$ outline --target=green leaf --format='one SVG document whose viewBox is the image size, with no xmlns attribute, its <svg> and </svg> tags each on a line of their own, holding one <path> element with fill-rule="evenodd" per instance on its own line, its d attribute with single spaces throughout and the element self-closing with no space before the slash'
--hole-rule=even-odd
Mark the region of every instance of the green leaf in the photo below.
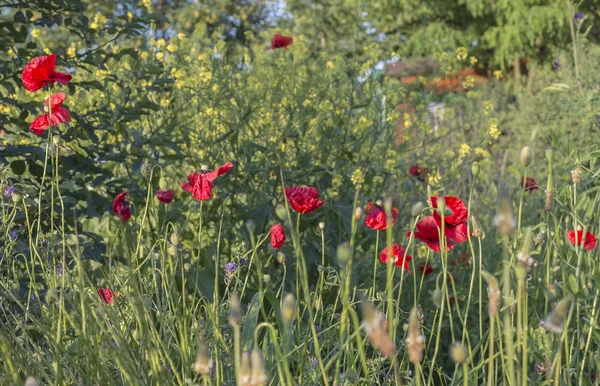
<svg viewBox="0 0 600 386">
<path fill-rule="evenodd" d="M 567 84 L 561 83 L 555 83 L 551 85 L 544 88 L 543 91 L 547 91 L 564 92 L 569 91 L 571 87 Z"/>
<path fill-rule="evenodd" d="M 244 321 L 241 334 L 241 343 L 242 351 L 246 351 L 251 349 L 253 344 L 254 338 L 254 334 L 256 327 L 258 323 L 258 319 L 262 301 L 262 294 L 258 292 L 253 296 L 250 305 L 247 311 L 245 320 Z"/>
<path fill-rule="evenodd" d="M 280 303 L 276 296 L 271 292 L 266 292 L 265 295 L 266 300 L 270 303 L 272 308 L 275 315 L 276 321 L 280 331 L 283 331 L 284 327 L 284 324 L 281 316 Z"/>
<path fill-rule="evenodd" d="M 23 160 L 15 160 L 10 163 L 11 170 L 12 170 L 14 174 L 18 175 L 22 175 L 25 171 L 26 167 L 25 161 Z"/>
<path fill-rule="evenodd" d="M 169 19 L 164 15 L 160 13 L 151 13 L 147 15 L 146 14 L 146 19 L 150 20 L 159 21 L 166 23 L 170 23 Z"/>
</svg>

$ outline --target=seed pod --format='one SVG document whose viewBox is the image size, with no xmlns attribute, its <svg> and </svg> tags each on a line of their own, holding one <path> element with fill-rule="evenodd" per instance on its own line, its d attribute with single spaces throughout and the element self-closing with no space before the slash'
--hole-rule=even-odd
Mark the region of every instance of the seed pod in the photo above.
<svg viewBox="0 0 600 386">
<path fill-rule="evenodd" d="M 417 308 L 413 307 L 410 313 L 408 327 L 408 331 L 406 340 L 406 344 L 408 356 L 409 361 L 414 364 L 420 363 L 423 358 L 423 352 L 425 345 L 425 341 L 424 337 L 421 332 L 421 328 L 419 323 L 418 312 Z"/>
<path fill-rule="evenodd" d="M 353 249 L 348 242 L 344 242 L 337 247 L 337 256 L 338 260 L 342 263 L 346 263 L 352 259 L 353 253 Z"/>
<path fill-rule="evenodd" d="M 294 295 L 290 293 L 287 293 L 283 300 L 282 309 L 282 318 L 285 324 L 291 323 L 294 318 L 296 310 L 296 301 Z"/>
<path fill-rule="evenodd" d="M 417 203 L 413 205 L 411 215 L 414 217 L 419 216 L 422 212 L 425 206 L 424 205 L 422 202 L 417 202 Z"/>
<path fill-rule="evenodd" d="M 522 148 L 520 159 L 521 157 L 521 162 L 524 167 L 528 167 L 531 164 L 532 160 L 532 151 L 530 147 L 526 146 Z"/>
<path fill-rule="evenodd" d="M 250 384 L 252 374 L 251 371 L 251 361 L 249 352 L 242 353 L 240 369 L 238 376 L 238 381 L 240 386 L 249 386 Z"/>
<path fill-rule="evenodd" d="M 152 171 L 152 167 L 150 164 L 146 163 L 145 162 L 142 166 L 141 171 L 142 176 L 148 179 L 150 178 Z"/>
<path fill-rule="evenodd" d="M 232 292 L 230 299 L 230 316 L 229 321 L 230 325 L 234 326 L 239 326 L 242 322 L 243 313 L 242 312 L 239 297 L 237 292 Z"/>
<path fill-rule="evenodd" d="M 251 354 L 251 363 L 252 369 L 250 385 L 253 386 L 263 386 L 267 385 L 269 379 L 266 370 L 261 350 L 254 349 Z"/>
<path fill-rule="evenodd" d="M 277 257 L 277 261 L 281 264 L 285 264 L 286 257 L 284 253 L 282 252 L 278 252 Z"/>
<path fill-rule="evenodd" d="M 497 279 L 491 274 L 483 270 L 481 274 L 488 285 L 488 314 L 491 317 L 498 315 L 498 308 L 500 301 L 501 292 L 499 288 L 499 283 Z"/>
<path fill-rule="evenodd" d="M 362 217 L 364 214 L 364 212 L 362 208 L 361 207 L 357 207 L 354 212 L 354 217 L 356 221 L 359 221 Z"/>
<path fill-rule="evenodd" d="M 463 364 L 467 362 L 469 355 L 467 347 L 464 344 L 460 343 L 455 343 L 451 346 L 450 351 L 450 355 L 453 361 L 457 363 L 458 364 Z"/>
<path fill-rule="evenodd" d="M 473 176 L 477 178 L 480 173 L 481 169 L 481 167 L 480 163 L 476 162 L 475 161 L 472 165 L 471 171 Z"/>
<path fill-rule="evenodd" d="M 194 372 L 202 376 L 210 374 L 212 367 L 212 359 L 210 358 L 208 348 L 204 339 L 205 338 L 201 336 L 199 343 L 199 347 L 197 356 L 196 360 L 194 364 Z"/>
</svg>

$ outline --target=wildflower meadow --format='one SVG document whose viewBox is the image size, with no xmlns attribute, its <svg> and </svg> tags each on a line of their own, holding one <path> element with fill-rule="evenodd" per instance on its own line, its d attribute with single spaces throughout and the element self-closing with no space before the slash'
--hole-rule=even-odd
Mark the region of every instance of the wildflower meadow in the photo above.
<svg viewBox="0 0 600 386">
<path fill-rule="evenodd" d="M 600 304 L 600 75 L 600 6 L 596 0 L 485 1 L 481 0 L 390 1 L 74 0 L 0 0 L 0 385 L 252 385 L 583 386 L 600 385 Z"/>
</svg>

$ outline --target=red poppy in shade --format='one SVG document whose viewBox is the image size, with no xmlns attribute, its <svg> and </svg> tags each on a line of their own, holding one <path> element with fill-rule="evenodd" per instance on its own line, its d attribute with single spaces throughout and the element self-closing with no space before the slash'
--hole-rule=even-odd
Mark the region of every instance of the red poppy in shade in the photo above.
<svg viewBox="0 0 600 386">
<path fill-rule="evenodd" d="M 174 190 L 172 189 L 164 190 L 160 190 L 160 189 L 156 191 L 156 195 L 159 201 L 166 204 L 171 202 L 173 200 L 174 196 Z"/>
<path fill-rule="evenodd" d="M 31 123 L 30 128 L 31 132 L 37 135 L 43 134 L 47 128 L 62 123 L 68 122 L 70 119 L 70 113 L 68 109 L 61 107 L 65 99 L 66 94 L 63 91 L 50 96 L 44 101 L 44 105 L 50 107 L 45 107 L 46 111 L 50 110 L 51 113 L 46 113 L 39 116 Z"/>
<path fill-rule="evenodd" d="M 452 213 L 447 213 L 444 217 L 445 228 L 444 233 L 446 237 L 456 242 L 464 242 L 468 240 L 467 227 L 468 211 L 466 206 L 463 201 L 456 197 L 450 196 L 438 197 L 440 196 L 433 196 L 430 198 L 432 207 L 436 209 L 438 208 L 438 201 L 441 197 L 445 200 L 447 212 L 448 210 Z M 441 227 L 442 219 L 437 210 L 433 214 L 437 224 Z"/>
<path fill-rule="evenodd" d="M 584 250 L 588 250 L 588 251 L 592 250 L 596 248 L 598 244 L 598 242 L 594 234 L 590 232 L 586 232 L 585 236 L 584 245 Z M 575 232 L 574 230 L 570 230 L 567 232 L 567 236 L 572 245 L 576 245 Z M 577 244 L 580 245 L 583 238 L 583 231 L 578 229 L 577 234 Z"/>
<path fill-rule="evenodd" d="M 56 55 L 54 54 L 47 56 L 42 56 L 32 59 L 25 67 L 22 73 L 22 80 L 24 88 L 30 92 L 34 92 L 42 88 L 47 85 L 57 82 L 63 85 L 67 85 L 72 78 L 72 76 L 68 74 L 55 71 L 56 63 Z"/>
<path fill-rule="evenodd" d="M 295 186 L 293 187 L 285 187 L 285 193 L 286 197 L 291 207 L 296 211 L 300 213 L 310 213 L 326 203 L 318 199 L 319 192 L 316 188 L 309 186 L 304 187 L 300 186 Z"/>
<path fill-rule="evenodd" d="M 131 217 L 131 213 L 129 203 L 126 198 L 128 192 L 124 192 L 120 193 L 114 198 L 112 207 L 114 215 L 119 217 L 123 222 L 127 222 Z"/>
<path fill-rule="evenodd" d="M 392 249 L 391 253 L 394 259 L 394 263 L 396 266 L 404 268 L 408 273 L 412 273 L 409 267 L 409 261 L 412 260 L 412 256 L 406 255 L 406 250 L 401 246 L 395 243 L 391 245 Z M 380 255 L 380 259 L 383 263 L 387 264 L 387 260 L 389 252 L 389 247 L 385 247 L 382 251 Z"/>
<path fill-rule="evenodd" d="M 279 34 L 275 34 L 272 39 L 271 44 L 268 49 L 286 48 L 290 46 L 293 42 L 293 38 L 289 36 L 284 36 Z"/>
<path fill-rule="evenodd" d="M 531 177 L 527 177 L 526 180 L 524 176 L 522 176 L 521 179 L 521 186 L 524 190 L 529 192 L 531 193 L 539 189 L 538 188 L 538 187 L 535 179 Z"/>
<path fill-rule="evenodd" d="M 188 183 L 181 184 L 182 189 L 187 192 L 192 193 L 193 197 L 202 201 L 212 198 L 212 188 L 214 185 L 214 181 L 217 177 L 229 172 L 233 167 L 233 163 L 227 162 L 216 170 L 204 172 L 194 172 L 188 175 Z"/>
<path fill-rule="evenodd" d="M 109 305 L 113 305 L 114 303 L 114 298 L 119 296 L 117 295 L 119 294 L 113 292 L 112 290 L 105 288 L 101 288 L 97 290 L 97 292 L 99 296 L 105 304 Z"/>
<path fill-rule="evenodd" d="M 424 262 L 420 262 L 418 266 L 419 271 L 421 271 L 424 275 L 428 275 L 434 272 L 434 270 L 433 266 Z"/>
<path fill-rule="evenodd" d="M 365 210 L 366 214 L 367 213 L 364 224 L 368 227 L 374 230 L 385 230 L 388 226 L 387 221 L 387 217 L 384 209 L 380 202 L 374 203 L 370 201 Z M 392 221 L 395 226 L 398 219 L 398 210 L 392 206 Z"/>
<path fill-rule="evenodd" d="M 414 237 L 425 243 L 428 247 L 436 252 L 440 252 L 441 248 L 440 245 L 440 241 L 439 228 L 435 219 L 433 216 L 427 216 L 420 220 L 416 225 L 417 230 L 414 234 Z M 455 242 L 446 237 L 446 250 L 448 251 L 452 250 L 455 246 Z M 407 237 L 411 237 L 411 232 L 406 232 Z"/>
<path fill-rule="evenodd" d="M 270 232 L 271 244 L 274 249 L 278 249 L 282 247 L 286 239 L 286 235 L 285 234 L 284 229 L 281 224 L 276 224 L 272 226 L 271 225 Z"/>
</svg>

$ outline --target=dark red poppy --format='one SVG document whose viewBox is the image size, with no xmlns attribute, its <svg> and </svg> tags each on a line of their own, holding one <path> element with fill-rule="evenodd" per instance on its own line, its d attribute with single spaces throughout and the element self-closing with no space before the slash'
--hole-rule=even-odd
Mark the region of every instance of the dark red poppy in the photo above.
<svg viewBox="0 0 600 386">
<path fill-rule="evenodd" d="M 43 134 L 47 128 L 62 123 L 68 122 L 70 119 L 70 113 L 68 109 L 61 107 L 65 99 L 66 94 L 63 91 L 50 96 L 44 101 L 45 109 L 50 112 L 37 117 L 30 125 L 30 131 L 37 135 Z"/>
<path fill-rule="evenodd" d="M 590 375 L 590 379 L 592 383 L 594 383 L 596 379 L 596 377 L 595 372 L 591 372 Z"/>
<path fill-rule="evenodd" d="M 53 54 L 48 56 L 43 56 L 37 57 L 30 61 L 25 67 L 22 73 L 22 80 L 24 88 L 30 92 L 34 92 L 42 88 L 47 85 L 57 82 L 63 85 L 67 85 L 72 78 L 72 76 L 68 74 L 55 71 L 56 63 L 56 55 Z"/>
<path fill-rule="evenodd" d="M 99 296 L 105 304 L 109 305 L 113 305 L 114 303 L 114 297 L 118 297 L 118 294 L 113 292 L 112 290 L 105 288 L 101 288 L 97 290 L 97 292 Z"/>
<path fill-rule="evenodd" d="M 464 242 L 468 240 L 467 227 L 468 211 L 466 206 L 463 201 L 456 197 L 450 196 L 438 197 L 440 196 L 432 196 L 430 199 L 433 208 L 438 209 L 438 201 L 441 197 L 445 200 L 446 206 L 446 212 L 444 218 L 445 228 L 444 233 L 446 237 L 456 242 Z M 442 219 L 437 209 L 433 214 L 437 224 L 441 227 Z"/>
<path fill-rule="evenodd" d="M 293 42 L 293 38 L 289 36 L 284 36 L 279 34 L 275 34 L 272 39 L 271 44 L 268 49 L 286 48 L 290 46 Z"/>
<path fill-rule="evenodd" d="M 414 237 L 425 243 L 428 247 L 436 252 L 440 252 L 441 249 L 440 244 L 440 237 L 438 224 L 433 216 L 427 216 L 420 220 L 416 225 L 417 232 L 414 232 Z M 455 242 L 446 237 L 446 250 L 448 251 L 452 250 L 455 246 Z M 411 232 L 406 232 L 407 237 L 411 237 Z"/>
<path fill-rule="evenodd" d="M 369 202 L 365 210 L 366 216 L 364 224 L 368 227 L 374 230 L 385 230 L 388 226 L 387 222 L 387 218 L 384 207 L 377 203 Z M 392 221 L 395 226 L 398 219 L 398 210 L 392 206 Z"/>
<path fill-rule="evenodd" d="M 114 198 L 112 207 L 114 215 L 119 217 L 122 221 L 126 222 L 130 219 L 131 215 L 130 206 L 129 208 L 129 203 L 126 198 L 128 192 L 124 192 L 120 193 Z"/>
<path fill-rule="evenodd" d="M 521 176 L 521 186 L 524 190 L 529 192 L 531 193 L 539 189 L 538 188 L 538 187 L 535 179 L 531 177 L 527 177 L 525 181 L 525 177 Z"/>
<path fill-rule="evenodd" d="M 434 272 L 434 267 L 424 262 L 420 262 L 418 266 L 419 271 L 421 271 L 424 275 L 428 275 Z"/>
<path fill-rule="evenodd" d="M 396 266 L 404 268 L 408 273 L 413 273 L 409 267 L 409 261 L 412 260 L 412 256 L 406 255 L 406 250 L 401 246 L 395 243 L 390 247 L 392 247 L 391 254 L 394 259 L 394 263 Z M 387 260 L 389 252 L 389 247 L 385 247 L 382 251 L 380 255 L 380 259 L 383 263 L 387 264 Z"/>
<path fill-rule="evenodd" d="M 187 192 L 192 193 L 193 197 L 202 201 L 212 198 L 212 188 L 214 185 L 214 181 L 217 177 L 222 175 L 229 171 L 233 168 L 233 163 L 227 162 L 216 170 L 197 173 L 196 171 L 188 175 L 188 183 L 181 184 L 181 188 Z"/>
<path fill-rule="evenodd" d="M 274 249 L 278 249 L 282 247 L 286 239 L 286 235 L 285 234 L 284 229 L 281 224 L 276 224 L 272 226 L 271 225 L 270 232 L 271 244 Z"/>
<path fill-rule="evenodd" d="M 588 251 L 592 250 L 596 248 L 598 244 L 598 242 L 594 234 L 590 232 L 586 232 L 585 236 L 584 245 L 584 250 L 588 250 Z M 567 236 L 572 245 L 576 245 L 575 232 L 574 230 L 570 230 L 567 232 Z M 583 238 L 583 231 L 578 229 L 577 234 L 577 242 L 579 246 Z"/>
<path fill-rule="evenodd" d="M 173 199 L 175 194 L 173 189 L 163 190 L 158 190 L 156 191 L 156 195 L 159 201 L 166 204 L 171 202 Z"/>
<path fill-rule="evenodd" d="M 285 187 L 285 193 L 286 197 L 291 207 L 296 211 L 300 213 L 310 213 L 326 203 L 318 199 L 319 192 L 316 188 L 309 186 L 304 187 L 300 186 L 295 186 L 293 187 Z"/>
</svg>

